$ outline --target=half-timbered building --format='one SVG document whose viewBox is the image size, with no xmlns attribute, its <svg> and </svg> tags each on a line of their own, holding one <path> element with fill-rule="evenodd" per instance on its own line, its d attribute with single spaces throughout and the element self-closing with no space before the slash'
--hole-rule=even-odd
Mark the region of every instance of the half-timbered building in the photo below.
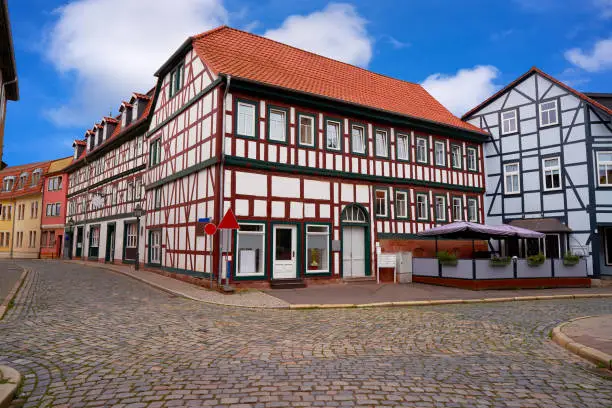
<svg viewBox="0 0 612 408">
<path fill-rule="evenodd" d="M 228 27 L 221 27 L 188 39 L 156 74 L 158 78 L 157 95 L 146 143 L 149 158 L 146 175 L 147 213 L 147 262 L 150 267 L 192 276 L 226 275 L 230 282 L 349 278 L 375 276 L 378 246 L 385 252 L 404 250 L 420 253 L 434 250 L 426 241 L 414 239 L 415 232 L 456 219 L 481 222 L 484 185 L 482 143 L 487 135 L 482 130 L 455 117 L 419 85 L 394 79 Z M 241 228 L 233 235 L 228 247 L 217 233 L 211 239 L 199 233 L 198 220 L 208 218 L 217 223 L 230 207 L 235 213 Z M 228 272 L 219 257 L 226 249 L 232 254 Z"/>
<path fill-rule="evenodd" d="M 485 202 L 487 222 L 492 224 L 509 223 L 545 233 L 545 240 L 508 240 L 500 248 L 509 255 L 530 255 L 541 252 L 550 258 L 560 258 L 567 252 L 588 256 L 589 273 L 596 275 L 612 273 L 612 109 L 604 104 L 610 103 L 610 95 L 592 94 L 602 99 L 602 103 L 568 86 L 534 67 L 465 115 L 464 119 L 489 133 L 490 137 L 485 145 L 486 167 L 486 198 Z"/>
<path fill-rule="evenodd" d="M 66 240 L 69 249 L 64 252 L 66 256 L 102 262 L 135 263 L 138 255 L 144 253 L 144 240 L 139 239 L 141 227 L 133 212 L 138 205 L 144 208 L 144 187 L 142 178 L 146 165 L 144 134 L 148 128 L 150 110 L 154 95 L 153 90 L 146 94 L 134 93 L 129 101 L 122 102 L 117 117 L 105 117 L 91 129 L 86 131 L 84 139 L 75 141 L 73 145 L 74 151 L 73 162 L 64 170 L 68 174 L 67 209 L 67 233 L 70 239 Z"/>
</svg>

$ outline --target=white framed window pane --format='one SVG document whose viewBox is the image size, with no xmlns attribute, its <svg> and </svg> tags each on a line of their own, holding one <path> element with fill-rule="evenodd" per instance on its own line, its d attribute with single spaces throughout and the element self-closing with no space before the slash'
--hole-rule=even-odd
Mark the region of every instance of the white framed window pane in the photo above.
<svg viewBox="0 0 612 408">
<path fill-rule="evenodd" d="M 307 268 L 307 273 L 324 273 L 329 272 L 329 226 L 307 226 L 306 242 Z"/>
<path fill-rule="evenodd" d="M 284 111 L 271 109 L 269 113 L 270 129 L 270 139 L 277 141 L 286 141 L 286 112 Z"/>
<path fill-rule="evenodd" d="M 251 104 L 246 103 L 238 102 L 238 108 L 237 133 L 240 135 L 255 137 L 255 106 Z"/>
<path fill-rule="evenodd" d="M 441 166 L 445 165 L 445 144 L 440 142 L 435 142 L 435 161 L 436 165 L 440 165 Z"/>
<path fill-rule="evenodd" d="M 376 215 L 381 216 L 386 216 L 387 214 L 387 191 L 377 190 L 375 194 L 376 194 Z"/>
<path fill-rule="evenodd" d="M 545 102 L 540 104 L 540 121 L 543 126 L 555 124 L 557 123 L 557 106 L 556 101 L 551 101 L 549 102 Z"/>
<path fill-rule="evenodd" d="M 421 138 L 417 138 L 417 147 L 416 152 L 417 158 L 417 162 L 426 163 L 427 161 L 427 153 L 426 148 L 427 144 L 426 140 Z"/>
<path fill-rule="evenodd" d="M 398 192 L 396 195 L 396 216 L 400 218 L 406 218 L 407 216 L 407 193 L 403 192 Z"/>
<path fill-rule="evenodd" d="M 462 155 L 462 148 L 459 146 L 453 146 L 451 147 L 452 157 L 452 167 L 456 168 L 460 168 L 462 167 L 461 163 Z"/>
<path fill-rule="evenodd" d="M 471 200 L 468 200 L 468 220 L 471 222 L 478 222 L 477 205 L 477 201 L 473 199 L 469 199 Z"/>
<path fill-rule="evenodd" d="M 340 123 L 328 121 L 326 127 L 326 144 L 327 148 L 337 150 L 340 148 Z"/>
<path fill-rule="evenodd" d="M 476 150 L 472 148 L 468 148 L 467 151 L 467 159 L 468 169 L 473 171 L 477 169 L 476 158 Z"/>
<path fill-rule="evenodd" d="M 446 220 L 446 213 L 445 198 L 443 197 L 435 197 L 436 209 L 436 219 L 442 221 Z"/>
<path fill-rule="evenodd" d="M 236 276 L 262 276 L 264 273 L 264 267 L 265 243 L 264 239 L 265 233 L 265 227 L 261 224 L 240 224 L 240 228 L 237 232 L 237 259 Z"/>
<path fill-rule="evenodd" d="M 397 139 L 397 155 L 398 159 L 407 160 L 409 159 L 409 144 L 408 135 L 398 134 Z"/>
<path fill-rule="evenodd" d="M 513 111 L 502 112 L 502 133 L 505 134 L 509 133 L 513 133 L 517 131 L 517 115 L 516 110 L 511 110 Z"/>
<path fill-rule="evenodd" d="M 299 115 L 299 140 L 300 144 L 310 146 L 314 146 L 314 118 L 307 116 L 303 116 Z"/>
<path fill-rule="evenodd" d="M 456 221 L 461 220 L 463 219 L 462 208 L 462 199 L 460 198 L 453 198 L 453 219 Z"/>
<path fill-rule="evenodd" d="M 364 128 L 357 126 L 353 126 L 351 131 L 352 137 L 352 144 L 353 152 L 361 153 L 365 153 L 364 134 Z"/>
<path fill-rule="evenodd" d="M 427 196 L 422 194 L 418 194 L 420 195 L 417 195 L 417 218 L 420 219 L 426 219 L 428 218 L 427 213 Z"/>
<path fill-rule="evenodd" d="M 387 133 L 383 131 L 377 131 L 376 134 L 376 155 L 384 157 L 388 157 L 387 148 L 387 143 L 388 145 L 387 137 Z"/>
</svg>

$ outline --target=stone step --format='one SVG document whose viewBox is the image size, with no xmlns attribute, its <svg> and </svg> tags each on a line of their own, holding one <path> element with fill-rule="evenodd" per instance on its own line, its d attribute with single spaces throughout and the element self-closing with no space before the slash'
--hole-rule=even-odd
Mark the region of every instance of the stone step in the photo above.
<svg viewBox="0 0 612 408">
<path fill-rule="evenodd" d="M 304 288 L 307 286 L 305 281 L 300 279 L 280 279 L 276 280 L 270 280 L 270 289 L 289 289 Z"/>
</svg>

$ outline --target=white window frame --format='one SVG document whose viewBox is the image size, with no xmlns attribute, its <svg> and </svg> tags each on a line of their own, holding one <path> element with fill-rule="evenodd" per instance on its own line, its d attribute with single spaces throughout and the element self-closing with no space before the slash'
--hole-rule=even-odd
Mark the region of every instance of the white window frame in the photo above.
<svg viewBox="0 0 612 408">
<path fill-rule="evenodd" d="M 434 141 L 434 162 L 436 166 L 445 167 L 446 165 L 446 143 L 441 141 Z M 438 160 L 439 153 L 438 146 L 442 146 L 442 151 L 441 149 L 442 155 L 442 161 L 441 164 Z"/>
<path fill-rule="evenodd" d="M 161 250 L 162 230 L 151 230 L 149 235 L 150 243 L 149 241 L 150 251 L 150 256 L 149 262 L 153 264 L 161 264 Z M 154 238 L 155 235 L 157 238 L 157 242 Z"/>
<path fill-rule="evenodd" d="M 287 141 L 287 119 L 288 114 L 286 110 L 270 107 L 268 111 L 268 115 L 269 127 L 268 125 L 269 133 L 268 138 L 272 141 L 286 143 Z M 273 121 L 272 117 L 277 117 L 276 114 L 282 119 Z"/>
<path fill-rule="evenodd" d="M 300 146 L 315 147 L 315 117 L 310 115 L 298 114 L 298 142 Z M 310 130 L 307 135 L 310 139 L 310 143 L 308 143 L 303 141 L 304 131 L 302 125 L 302 119 L 306 119 L 306 120 L 310 121 Z"/>
<path fill-rule="evenodd" d="M 416 209 L 415 207 L 417 221 L 418 220 L 428 220 L 429 218 L 429 206 L 428 201 L 429 199 L 428 194 L 424 193 L 417 193 L 416 196 Z M 422 216 L 419 215 L 419 209 L 421 205 L 423 207 Z M 424 198 L 424 202 L 420 202 L 419 198 Z"/>
<path fill-rule="evenodd" d="M 307 224 L 306 227 L 305 247 L 306 251 L 305 253 L 306 255 L 306 274 L 325 274 L 330 272 L 330 243 L 330 230 L 329 225 L 313 224 Z M 326 241 L 327 269 L 320 269 L 308 270 L 308 264 L 309 260 L 308 258 L 309 254 L 308 239 L 309 235 L 326 236 Z M 326 228 L 326 232 L 310 232 L 308 227 Z"/>
<path fill-rule="evenodd" d="M 325 139 L 326 149 L 328 150 L 341 151 L 342 142 L 342 124 L 340 121 L 332 120 L 326 120 L 325 125 Z M 330 147 L 330 127 L 336 129 L 336 147 Z"/>
<path fill-rule="evenodd" d="M 561 171 L 561 164 L 559 155 L 554 157 L 548 157 L 542 159 L 542 182 L 543 182 L 542 186 L 544 191 L 554 191 L 561 190 L 562 186 Z M 546 177 L 548 173 L 554 176 L 555 170 L 558 174 L 559 186 L 555 187 L 555 186 L 548 188 L 546 184 Z M 557 163 L 556 166 L 550 167 L 546 167 L 546 161 L 554 161 L 555 159 Z"/>
<path fill-rule="evenodd" d="M 266 251 L 266 225 L 262 223 L 238 223 L 241 225 L 257 226 L 261 227 L 261 231 L 247 231 L 240 229 L 237 231 L 236 238 L 236 252 L 237 250 L 236 259 L 236 265 L 235 276 L 238 277 L 255 277 L 253 276 L 261 277 L 265 276 L 266 266 L 266 259 L 265 255 Z M 248 235 L 256 235 L 261 236 L 262 244 L 262 251 L 260 255 L 261 268 L 261 272 L 257 273 L 240 273 L 240 235 Z"/>
<path fill-rule="evenodd" d="M 161 137 L 154 140 L 150 143 L 149 162 L 150 166 L 154 166 L 159 164 L 161 161 Z"/>
<path fill-rule="evenodd" d="M 154 189 L 154 209 L 157 209 L 161 208 L 162 196 L 162 187 L 158 187 Z"/>
<path fill-rule="evenodd" d="M 375 213 L 376 217 L 388 217 L 388 190 L 386 189 L 375 189 Z M 379 202 L 380 198 L 379 200 L 378 193 L 380 192 L 384 193 L 384 201 L 383 205 L 384 213 L 382 213 L 382 214 L 378 212 Z"/>
<path fill-rule="evenodd" d="M 397 135 L 396 146 L 396 150 L 397 158 L 400 160 L 409 160 L 410 154 L 409 150 L 410 142 L 410 137 L 408 134 L 398 133 Z M 399 154 L 401 153 L 400 146 L 403 145 L 404 147 L 404 154 Z M 406 141 L 401 141 L 402 139 Z"/>
<path fill-rule="evenodd" d="M 408 203 L 408 192 L 404 191 L 396 191 L 395 209 L 396 213 L 396 218 L 403 219 L 407 219 L 408 217 L 408 212 L 409 208 Z M 400 203 L 399 196 L 403 196 L 403 205 L 400 205 Z M 400 215 L 400 209 L 402 209 L 404 213 L 404 215 Z"/>
<path fill-rule="evenodd" d="M 554 99 L 539 103 L 538 108 L 539 113 L 540 127 L 547 127 L 557 125 L 559 122 L 559 115 L 557 101 L 558 100 Z M 544 117 L 546 116 L 548 122 L 551 116 L 547 113 L 554 111 L 555 115 L 555 121 L 553 122 L 544 123 Z M 544 104 L 548 104 L 550 103 L 554 103 L 554 108 L 543 110 L 542 107 Z"/>
<path fill-rule="evenodd" d="M 612 160 L 604 160 L 600 159 L 600 154 L 607 154 L 612 155 L 612 151 L 597 151 L 597 174 L 598 186 L 605 187 L 612 187 L 612 178 L 608 178 L 608 171 L 612 170 Z M 601 183 L 600 170 L 603 165 L 606 176 L 607 183 Z"/>
<path fill-rule="evenodd" d="M 353 124 L 351 127 L 351 153 L 364 154 L 366 153 L 366 130 L 365 126 L 361 125 L 357 125 Z M 361 140 L 361 150 L 357 150 L 357 145 L 355 137 L 355 130 L 361 130 L 360 138 Z"/>
<path fill-rule="evenodd" d="M 389 141 L 388 139 L 389 135 L 387 131 L 379 129 L 375 130 L 375 141 L 376 145 L 375 150 L 375 155 L 378 157 L 382 157 L 387 158 L 389 155 Z M 380 143 L 380 148 L 378 147 Z"/>
<path fill-rule="evenodd" d="M 435 209 L 435 217 L 436 221 L 441 221 L 445 222 L 447 219 L 446 197 L 447 196 L 439 195 L 435 195 L 434 197 Z M 442 211 L 440 211 L 439 205 L 441 204 L 442 207 Z"/>
<path fill-rule="evenodd" d="M 417 163 L 424 163 L 424 164 L 428 163 L 428 155 L 427 148 L 428 142 L 426 138 L 422 137 L 417 137 L 416 140 L 416 148 L 415 146 L 416 151 L 415 158 Z M 422 159 L 419 159 L 421 150 L 422 150 Z M 424 143 L 421 145 L 420 141 Z"/>
<path fill-rule="evenodd" d="M 462 163 L 463 149 L 461 145 L 451 145 L 451 167 L 454 169 L 462 169 Z M 458 156 L 455 155 L 455 152 L 458 148 Z M 457 159 L 457 164 L 456 166 L 455 159 Z"/>
<path fill-rule="evenodd" d="M 468 170 L 472 171 L 476 171 L 478 170 L 477 149 L 473 147 L 467 147 L 466 150 L 467 166 Z M 474 159 L 473 160 L 473 165 L 472 167 L 471 157 Z M 472 157 L 470 153 L 473 153 Z"/>
<path fill-rule="evenodd" d="M 463 210 L 463 199 L 460 197 L 452 197 L 452 211 L 453 221 L 462 221 L 464 217 Z"/>
<path fill-rule="evenodd" d="M 95 226 L 91 228 L 90 232 L 91 236 L 90 245 L 93 248 L 97 248 L 99 247 L 100 235 L 100 228 L 99 226 Z"/>
<path fill-rule="evenodd" d="M 518 113 L 516 109 L 509 110 L 503 111 L 500 113 L 500 129 L 502 135 L 506 135 L 513 134 L 518 132 Z M 509 130 L 507 131 L 504 130 L 507 122 Z M 512 114 L 512 117 L 504 117 L 508 114 Z"/>
<path fill-rule="evenodd" d="M 478 206 L 478 202 L 476 198 L 468 198 L 467 203 L 467 217 L 469 222 L 479 222 Z M 470 210 L 471 204 L 473 204 L 474 212 L 475 217 L 473 219 L 470 215 Z"/>
<path fill-rule="evenodd" d="M 126 248 L 136 248 L 137 244 L 138 226 L 136 222 L 132 222 L 134 223 L 130 223 L 126 224 L 127 231 L 126 232 Z"/>
<path fill-rule="evenodd" d="M 236 104 L 236 113 L 237 117 L 236 124 L 236 134 L 240 136 L 247 137 L 256 138 L 257 112 L 257 106 L 252 103 L 242 101 L 238 100 Z M 252 114 L 247 113 L 252 111 Z"/>
<path fill-rule="evenodd" d="M 520 169 L 520 162 L 512 162 L 510 163 L 504 163 L 503 166 L 504 188 L 504 194 L 508 195 L 521 194 Z M 507 176 L 516 177 L 517 181 L 517 191 L 509 190 L 507 180 Z M 514 165 L 518 166 L 516 171 L 508 171 L 507 168 L 509 166 L 514 166 Z"/>
</svg>

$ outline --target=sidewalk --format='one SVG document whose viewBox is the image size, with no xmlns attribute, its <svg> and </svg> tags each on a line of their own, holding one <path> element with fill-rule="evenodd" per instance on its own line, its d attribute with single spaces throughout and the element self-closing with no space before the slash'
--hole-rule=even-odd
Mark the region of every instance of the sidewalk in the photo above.
<svg viewBox="0 0 612 408">
<path fill-rule="evenodd" d="M 209 303 L 240 307 L 257 308 L 282 308 L 287 309 L 409 306 L 462 303 L 477 303 L 511 301 L 564 299 L 602 297 L 612 297 L 612 287 L 586 288 L 574 288 L 515 290 L 489 290 L 477 291 L 415 283 L 409 284 L 377 284 L 373 282 L 346 283 L 314 285 L 301 289 L 250 290 L 229 295 L 224 294 L 149 271 L 143 270 L 135 271 L 132 266 L 114 265 L 80 261 L 64 261 L 66 262 L 107 269 L 123 274 L 168 292 L 194 300 Z"/>
<path fill-rule="evenodd" d="M 601 316 L 593 316 L 574 319 L 559 326 L 553 330 L 553 340 L 570 351 L 599 365 L 608 369 L 612 368 L 612 315 L 603 315 Z"/>
<path fill-rule="evenodd" d="M 3 319 L 5 313 L 10 307 L 11 300 L 15 297 L 19 288 L 27 274 L 27 270 L 15 264 L 10 264 L 4 269 L 0 271 L 0 319 Z"/>
</svg>

